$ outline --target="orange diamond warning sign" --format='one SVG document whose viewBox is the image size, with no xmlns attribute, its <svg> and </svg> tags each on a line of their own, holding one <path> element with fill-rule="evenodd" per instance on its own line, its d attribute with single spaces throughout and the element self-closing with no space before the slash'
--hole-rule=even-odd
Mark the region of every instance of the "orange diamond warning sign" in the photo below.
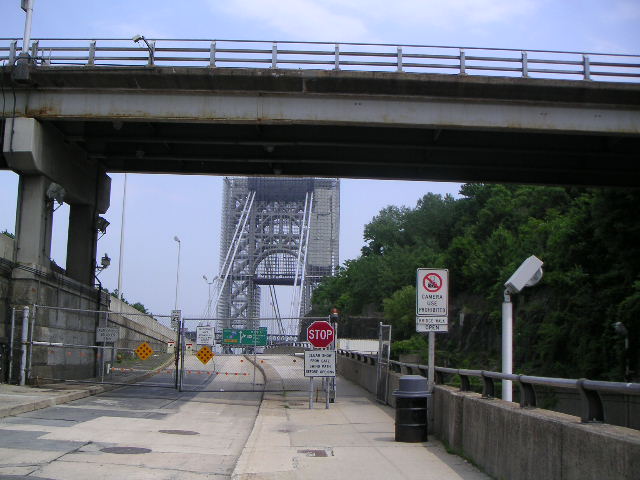
<svg viewBox="0 0 640 480">
<path fill-rule="evenodd" d="M 155 352 L 153 350 L 147 342 L 143 342 L 135 351 L 135 352 L 141 360 L 145 360 Z"/>
<path fill-rule="evenodd" d="M 213 353 L 209 347 L 205 345 L 197 352 L 196 356 L 202 363 L 206 365 L 211 358 L 213 358 L 214 354 Z"/>
</svg>

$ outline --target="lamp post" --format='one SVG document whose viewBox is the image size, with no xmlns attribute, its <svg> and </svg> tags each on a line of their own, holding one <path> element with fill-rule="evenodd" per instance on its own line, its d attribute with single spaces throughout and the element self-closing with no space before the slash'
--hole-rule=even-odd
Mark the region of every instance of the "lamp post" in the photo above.
<svg viewBox="0 0 640 480">
<path fill-rule="evenodd" d="M 180 239 L 176 236 L 174 236 L 174 241 L 176 241 L 178 245 L 177 262 L 176 280 L 175 299 L 174 310 L 177 310 L 178 301 L 179 283 L 180 260 L 181 243 Z"/>
<path fill-rule="evenodd" d="M 209 318 L 211 314 L 211 304 L 212 298 L 211 287 L 214 282 L 215 282 L 217 277 L 215 278 L 210 282 L 209 282 L 207 277 L 204 274 L 202 277 L 204 280 L 208 285 L 208 296 L 207 307 L 205 313 L 205 318 Z"/>
<path fill-rule="evenodd" d="M 620 337 L 624 338 L 624 353 L 625 369 L 624 378 L 625 382 L 630 381 L 630 376 L 629 353 L 628 355 L 629 345 L 628 330 L 623 323 L 618 321 L 613 324 L 613 327 L 615 331 Z"/>
<path fill-rule="evenodd" d="M 505 283 L 504 300 L 502 306 L 502 373 L 507 374 L 512 374 L 513 354 L 512 348 L 513 344 L 513 305 L 511 301 L 511 295 L 518 293 L 524 288 L 537 284 L 542 277 L 543 273 L 542 269 L 543 261 L 532 255 L 523 262 L 520 266 Z M 502 399 L 506 401 L 512 401 L 512 380 L 502 380 Z"/>
</svg>

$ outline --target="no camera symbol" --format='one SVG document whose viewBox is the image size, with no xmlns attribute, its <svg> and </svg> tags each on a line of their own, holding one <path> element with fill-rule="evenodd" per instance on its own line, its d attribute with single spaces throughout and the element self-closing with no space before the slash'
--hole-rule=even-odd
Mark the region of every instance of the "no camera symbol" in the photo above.
<svg viewBox="0 0 640 480">
<path fill-rule="evenodd" d="M 423 281 L 423 285 L 426 290 L 432 293 L 439 291 L 441 289 L 443 282 L 441 276 L 436 273 L 429 273 L 425 275 Z"/>
</svg>

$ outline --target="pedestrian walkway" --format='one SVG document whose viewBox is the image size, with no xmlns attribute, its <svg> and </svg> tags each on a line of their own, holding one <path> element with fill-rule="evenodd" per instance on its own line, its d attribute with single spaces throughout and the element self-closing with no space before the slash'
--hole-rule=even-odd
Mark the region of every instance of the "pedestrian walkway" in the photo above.
<svg viewBox="0 0 640 480">
<path fill-rule="evenodd" d="M 96 479 L 125 478 L 181 479 L 228 478 L 238 480 L 385 479 L 430 480 L 467 479 L 472 480 L 489 478 L 459 456 L 449 454 L 432 435 L 425 443 L 402 443 L 394 441 L 394 409 L 378 404 L 368 392 L 349 382 L 338 378 L 338 400 L 327 410 L 321 398 L 310 411 L 305 393 L 265 393 L 260 403 L 260 393 L 222 393 L 218 392 L 178 393 L 169 389 L 161 389 L 151 397 L 149 387 L 121 387 L 88 385 L 57 385 L 38 388 L 0 385 L 0 416 L 19 415 L 0 420 L 0 435 L 4 435 L 4 443 L 0 441 L 0 457 L 6 455 L 7 462 L 0 462 L 0 475 L 33 475 L 55 479 L 85 478 L 88 471 Z M 194 436 L 167 436 L 159 432 L 181 432 L 193 429 Z M 145 455 L 127 454 L 128 449 L 144 448 L 149 452 Z M 109 448 L 127 450 L 124 454 L 107 453 Z M 44 408 L 41 412 L 23 413 Z"/>
<path fill-rule="evenodd" d="M 461 457 L 447 453 L 443 446 L 432 436 L 425 443 L 402 443 L 394 441 L 394 409 L 379 404 L 363 389 L 347 381 L 338 378 L 338 399 L 326 411 L 324 402 L 316 403 L 313 409 L 308 409 L 308 398 L 302 395 L 265 394 L 252 432 L 233 472 L 232 480 L 262 480 L 361 479 L 373 480 L 406 479 L 434 480 L 461 479 L 489 479 Z"/>
</svg>

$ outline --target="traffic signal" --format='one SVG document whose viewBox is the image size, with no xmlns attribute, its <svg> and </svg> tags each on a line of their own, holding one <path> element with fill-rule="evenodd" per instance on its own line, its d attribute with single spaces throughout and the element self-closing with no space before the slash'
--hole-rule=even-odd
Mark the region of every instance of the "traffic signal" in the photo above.
<svg viewBox="0 0 640 480">
<path fill-rule="evenodd" d="M 336 309 L 335 307 L 331 309 L 330 316 L 330 321 L 332 322 L 336 322 L 339 320 L 340 312 L 337 308 Z"/>
</svg>

